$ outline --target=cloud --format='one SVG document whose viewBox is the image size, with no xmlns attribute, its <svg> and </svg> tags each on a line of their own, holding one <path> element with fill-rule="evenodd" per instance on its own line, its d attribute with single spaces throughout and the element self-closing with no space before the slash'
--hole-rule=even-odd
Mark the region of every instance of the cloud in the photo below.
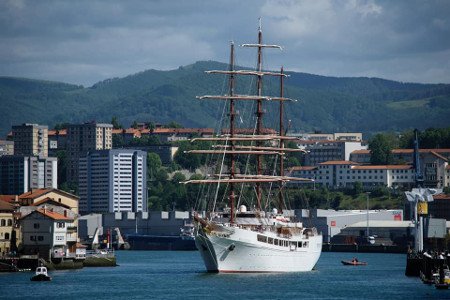
<svg viewBox="0 0 450 300">
<path fill-rule="evenodd" d="M 226 62 L 228 55 L 228 40 L 235 40 L 237 44 L 256 41 L 257 17 L 263 17 L 264 40 L 283 45 L 285 49 L 284 53 L 267 52 L 267 68 L 277 68 L 284 64 L 288 69 L 325 75 L 344 76 L 376 76 L 403 81 L 430 82 L 450 82 L 450 70 L 447 57 L 450 47 L 450 2 L 436 0 L 432 1 L 323 0 L 311 1 L 275 0 L 179 1 L 114 1 L 86 0 L 74 1 L 20 0 L 22 1 L 0 1 L 0 75 L 6 75 L 47 79 L 87 85 L 112 77 L 124 76 L 148 69 L 171 69 L 197 61 L 211 59 Z M 254 62 L 253 53 L 247 50 L 238 49 L 238 64 L 251 66 Z"/>
</svg>

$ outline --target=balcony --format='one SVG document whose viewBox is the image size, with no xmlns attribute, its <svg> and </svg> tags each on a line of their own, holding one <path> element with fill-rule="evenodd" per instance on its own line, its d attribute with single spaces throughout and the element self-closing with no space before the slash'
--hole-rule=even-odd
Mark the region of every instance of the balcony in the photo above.
<svg viewBox="0 0 450 300">
<path fill-rule="evenodd" d="M 69 242 L 76 242 L 77 240 L 77 235 L 76 233 L 74 234 L 67 234 L 66 237 L 66 241 Z"/>
</svg>

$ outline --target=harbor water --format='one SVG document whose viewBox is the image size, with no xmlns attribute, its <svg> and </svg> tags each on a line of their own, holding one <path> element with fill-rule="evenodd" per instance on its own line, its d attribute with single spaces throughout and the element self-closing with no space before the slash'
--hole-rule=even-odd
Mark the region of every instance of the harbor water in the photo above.
<svg viewBox="0 0 450 300">
<path fill-rule="evenodd" d="M 53 271 L 48 274 L 52 277 L 52 282 L 30 282 L 33 272 L 0 273 L 0 299 L 164 299 L 378 299 L 450 299 L 450 290 L 436 290 L 434 286 L 423 284 L 418 277 L 408 277 L 404 276 L 406 256 L 402 254 L 354 253 L 337 253 L 329 252 L 323 253 L 314 271 L 305 273 L 265 274 L 212 274 L 206 273 L 198 251 L 117 251 L 118 267 L 95 267 L 76 270 Z M 356 255 L 360 261 L 366 261 L 368 266 L 343 266 L 340 261 L 350 259 Z"/>
</svg>

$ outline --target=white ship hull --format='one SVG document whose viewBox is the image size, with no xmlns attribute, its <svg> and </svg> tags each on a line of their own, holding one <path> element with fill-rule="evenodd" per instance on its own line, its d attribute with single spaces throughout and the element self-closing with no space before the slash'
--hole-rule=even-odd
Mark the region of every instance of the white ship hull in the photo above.
<svg viewBox="0 0 450 300">
<path fill-rule="evenodd" d="M 246 229 L 232 228 L 233 233 L 228 236 L 222 236 L 216 233 L 208 233 L 200 228 L 196 236 L 196 245 L 200 252 L 205 264 L 206 268 L 209 272 L 300 272 L 311 271 L 316 264 L 320 256 L 322 247 L 322 236 L 318 235 L 310 236 L 306 239 L 297 240 L 293 238 L 288 240 L 288 246 L 271 244 L 258 241 L 257 237 L 260 233 Z M 305 242 L 307 246 L 302 248 Z M 271 235 L 276 239 L 276 235 Z"/>
</svg>

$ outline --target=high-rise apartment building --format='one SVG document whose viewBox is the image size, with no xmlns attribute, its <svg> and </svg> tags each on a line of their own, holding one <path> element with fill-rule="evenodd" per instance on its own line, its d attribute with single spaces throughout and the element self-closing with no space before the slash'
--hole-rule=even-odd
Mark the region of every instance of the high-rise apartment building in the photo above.
<svg viewBox="0 0 450 300">
<path fill-rule="evenodd" d="M 124 212 L 136 212 L 147 211 L 147 191 L 146 180 L 147 168 L 146 157 L 147 153 L 143 151 L 128 149 L 115 149 L 111 150 L 102 150 L 89 152 L 87 156 L 80 158 L 79 167 L 79 194 L 80 198 L 79 205 L 80 213 L 84 214 L 89 213 Z"/>
<path fill-rule="evenodd" d="M 12 132 L 14 144 L 14 155 L 33 156 L 48 157 L 48 126 L 46 126 L 35 124 L 30 124 L 26 123 L 21 125 L 12 126 Z"/>
<path fill-rule="evenodd" d="M 53 157 L 25 156 L 4 156 L 0 157 L 0 194 L 20 195 L 32 189 L 45 188 L 57 188 L 57 158 Z"/>
<path fill-rule="evenodd" d="M 111 149 L 112 147 L 112 131 L 113 127 L 111 124 L 91 123 L 87 123 L 83 124 L 73 124 L 68 126 L 67 131 L 67 154 L 69 162 L 67 169 L 67 178 L 69 182 L 78 182 L 78 173 L 79 159 L 86 156 L 89 151 Z"/>
</svg>

